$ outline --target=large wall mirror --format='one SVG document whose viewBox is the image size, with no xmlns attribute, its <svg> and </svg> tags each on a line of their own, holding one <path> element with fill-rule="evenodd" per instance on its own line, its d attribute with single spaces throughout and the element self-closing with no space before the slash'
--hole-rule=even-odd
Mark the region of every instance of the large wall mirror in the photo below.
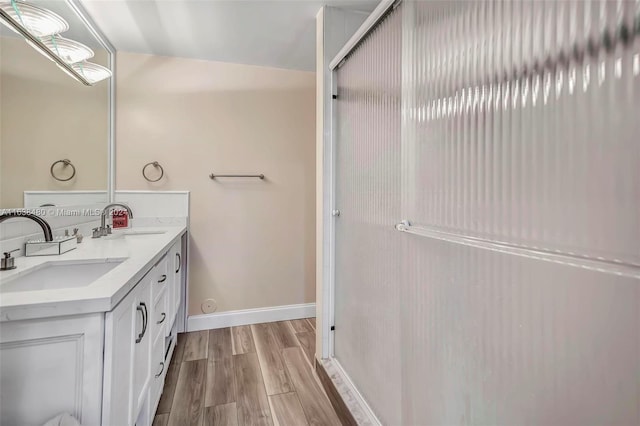
<svg viewBox="0 0 640 426">
<path fill-rule="evenodd" d="M 90 85 L 84 84 L 55 62 L 40 52 L 38 47 L 8 25 L 0 25 L 0 209 L 54 205 L 84 204 L 109 201 L 112 189 L 113 77 L 98 81 Z M 57 15 L 68 23 L 68 29 L 54 36 L 41 36 L 37 38 L 58 51 L 74 69 L 84 72 L 94 63 L 113 71 L 114 50 L 76 2 L 69 0 L 46 0 L 12 1 L 0 0 L 0 5 L 10 12 L 26 26 L 30 25 L 26 8 L 32 5 Z M 93 56 L 83 61 L 76 61 L 64 53 L 65 43 L 69 39 L 80 43 L 93 52 Z"/>
</svg>

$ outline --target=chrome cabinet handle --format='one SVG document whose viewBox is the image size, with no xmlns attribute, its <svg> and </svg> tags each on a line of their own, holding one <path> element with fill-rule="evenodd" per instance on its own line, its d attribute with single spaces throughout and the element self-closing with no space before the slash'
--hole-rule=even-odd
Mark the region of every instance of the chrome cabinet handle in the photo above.
<svg viewBox="0 0 640 426">
<path fill-rule="evenodd" d="M 138 308 L 137 306 L 137 311 L 139 311 L 142 313 L 143 323 L 143 328 L 141 333 L 139 334 L 137 340 L 136 338 L 136 343 L 140 343 L 145 335 L 146 333 L 148 322 L 148 311 L 145 303 L 144 302 L 140 302 Z"/>
<path fill-rule="evenodd" d="M 157 378 L 161 376 L 163 372 L 165 367 L 165 363 L 164 362 L 160 362 L 161 368 L 160 372 L 154 376 Z"/>
<path fill-rule="evenodd" d="M 136 345 L 137 344 L 141 342 L 144 331 L 145 324 L 144 311 L 141 305 L 140 305 L 136 307 L 136 311 L 141 313 L 143 321 L 143 332 L 138 334 L 138 336 L 135 341 Z"/>
<path fill-rule="evenodd" d="M 164 273 L 161 278 L 158 281 L 158 283 L 162 283 L 166 281 L 167 277 L 166 273 L 165 275 Z"/>
<path fill-rule="evenodd" d="M 145 312 L 144 319 L 144 326 L 142 336 L 143 338 L 146 334 L 146 333 L 148 326 L 148 312 L 146 304 L 144 302 L 140 302 L 143 307 Z"/>
<path fill-rule="evenodd" d="M 166 317 L 166 313 L 162 312 L 161 315 L 162 315 L 162 319 L 156 322 L 156 324 L 161 324 L 165 321 Z"/>
<path fill-rule="evenodd" d="M 176 256 L 178 261 L 178 265 L 176 271 L 175 269 L 175 273 L 178 273 L 180 271 L 181 267 L 181 257 L 180 253 L 176 253 Z"/>
</svg>

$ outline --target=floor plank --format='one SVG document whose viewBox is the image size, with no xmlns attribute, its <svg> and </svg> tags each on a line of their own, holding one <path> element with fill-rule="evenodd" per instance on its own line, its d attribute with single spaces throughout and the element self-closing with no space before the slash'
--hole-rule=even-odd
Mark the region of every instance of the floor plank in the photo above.
<svg viewBox="0 0 640 426">
<path fill-rule="evenodd" d="M 238 426 L 236 402 L 227 404 L 210 407 L 205 408 L 203 426 Z"/>
<path fill-rule="evenodd" d="M 270 395 L 290 392 L 294 390 L 283 363 L 279 347 L 274 336 L 273 331 L 269 324 L 259 324 L 251 326 L 257 353 L 263 376 L 267 394 Z"/>
<path fill-rule="evenodd" d="M 187 339 L 186 334 L 177 334 L 177 341 L 165 379 L 162 395 L 156 412 L 159 414 L 170 412 L 172 404 L 179 372 L 183 357 L 185 344 Z"/>
<path fill-rule="evenodd" d="M 282 426 L 315 425 L 338 426 L 337 416 L 309 363 L 314 356 L 315 334 L 312 321 L 305 319 L 294 322 L 285 321 L 279 324 L 262 324 L 192 333 L 184 333 L 177 336 L 177 344 L 166 376 L 164 389 L 154 422 L 154 426 L 192 425 L 196 426 L 219 425 L 241 426 L 278 424 Z M 294 344 L 291 340 L 292 334 L 295 341 L 295 347 L 285 347 Z"/>
<path fill-rule="evenodd" d="M 255 348 L 250 326 L 246 325 L 244 326 L 237 326 L 231 328 L 232 340 L 232 345 L 233 355 L 255 352 Z"/>
<path fill-rule="evenodd" d="M 309 322 L 305 319 L 295 319 L 290 321 L 290 323 L 296 333 L 307 332 L 314 332 L 313 328 Z"/>
<path fill-rule="evenodd" d="M 257 355 L 253 353 L 234 355 L 237 392 L 237 399 L 236 404 L 238 419 L 239 426 L 250 425 L 272 425 L 271 414 L 259 363 Z"/>
<path fill-rule="evenodd" d="M 316 342 L 315 337 L 315 333 L 311 332 L 304 332 L 300 333 L 296 333 L 296 337 L 300 344 L 300 346 L 303 350 L 306 357 L 308 361 L 312 367 L 314 366 L 315 350 L 315 344 Z"/>
<path fill-rule="evenodd" d="M 167 426 L 169 416 L 168 412 L 164 414 L 160 414 L 156 415 L 153 421 L 152 426 Z"/>
<path fill-rule="evenodd" d="M 187 361 L 183 362 L 181 366 L 173 403 L 168 422 L 168 426 L 200 425 L 202 419 L 204 404 L 204 392 L 207 364 L 207 360 L 201 359 L 202 360 Z"/>
<path fill-rule="evenodd" d="M 269 400 L 273 416 L 273 421 L 275 426 L 288 426 L 292 425 L 301 426 L 308 425 L 303 409 L 295 392 L 288 393 L 269 396 Z"/>
<path fill-rule="evenodd" d="M 301 348 L 287 348 L 282 351 L 286 366 L 305 413 L 307 420 L 310 425 L 339 425 L 340 422 L 329 401 L 320 386 L 315 379 L 314 374 L 310 368 Z"/>
<path fill-rule="evenodd" d="M 269 324 L 279 348 L 281 349 L 289 347 L 295 347 L 299 345 L 297 340 L 293 329 L 289 321 L 281 321 L 279 322 L 274 322 Z"/>
<path fill-rule="evenodd" d="M 209 339 L 208 356 L 210 360 L 217 360 L 232 356 L 231 332 L 230 328 L 223 328 L 219 329 L 215 329 L 209 330 Z"/>
<path fill-rule="evenodd" d="M 169 413 L 171 410 L 173 400 L 175 392 L 175 388 L 178 380 L 179 372 L 182 362 L 176 362 L 175 363 L 173 359 L 170 364 L 169 368 L 165 377 L 165 381 L 162 395 L 156 412 L 160 414 L 165 413 Z"/>
<path fill-rule="evenodd" d="M 186 343 L 187 337 L 187 333 L 181 333 L 176 335 L 176 345 L 172 357 L 172 362 L 174 361 L 180 363 L 183 361 L 184 350 Z"/>
<path fill-rule="evenodd" d="M 207 348 L 209 331 L 198 331 L 196 332 L 190 332 L 185 334 L 186 339 L 184 348 L 183 361 L 190 361 L 207 358 Z"/>
<path fill-rule="evenodd" d="M 234 362 L 232 357 L 227 357 L 214 361 L 208 360 L 205 403 L 206 407 L 222 405 L 236 401 L 236 388 L 235 379 Z"/>
<path fill-rule="evenodd" d="M 312 318 L 308 318 L 306 319 L 315 331 L 316 329 L 316 318 L 314 317 Z"/>
</svg>

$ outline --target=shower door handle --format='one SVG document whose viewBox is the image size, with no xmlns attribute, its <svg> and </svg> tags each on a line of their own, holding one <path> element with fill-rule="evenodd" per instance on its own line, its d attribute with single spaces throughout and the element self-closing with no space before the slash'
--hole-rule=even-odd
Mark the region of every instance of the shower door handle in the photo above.
<svg viewBox="0 0 640 426">
<path fill-rule="evenodd" d="M 395 225 L 395 229 L 399 231 L 404 231 L 411 226 L 411 224 L 409 220 L 402 220 L 402 221 L 398 223 Z"/>
<path fill-rule="evenodd" d="M 332 211 L 332 216 L 337 217 L 339 217 L 341 213 L 340 210 L 336 209 Z"/>
</svg>

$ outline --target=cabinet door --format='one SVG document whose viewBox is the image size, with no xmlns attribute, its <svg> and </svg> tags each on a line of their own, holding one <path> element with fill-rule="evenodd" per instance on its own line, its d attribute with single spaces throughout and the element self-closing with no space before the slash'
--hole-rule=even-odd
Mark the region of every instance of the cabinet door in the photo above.
<svg viewBox="0 0 640 426">
<path fill-rule="evenodd" d="M 4 322 L 0 323 L 0 425 L 40 425 L 62 412 L 70 413 L 85 425 L 98 425 L 101 419 L 103 371 L 102 357 L 104 337 L 104 314 L 96 314 Z"/>
<path fill-rule="evenodd" d="M 131 425 L 131 400 L 132 375 L 134 344 L 134 333 L 140 329 L 139 320 L 141 314 L 136 308 L 136 288 L 110 312 L 105 315 L 105 352 L 103 412 L 102 425 Z"/>
<path fill-rule="evenodd" d="M 173 246 L 174 262 L 175 262 L 173 270 L 174 275 L 173 280 L 173 300 L 172 314 L 173 314 L 171 323 L 174 323 L 181 303 L 182 281 L 184 260 L 182 252 L 182 244 L 180 239 Z"/>
<path fill-rule="evenodd" d="M 133 378 L 132 393 L 133 414 L 136 418 L 144 402 L 149 385 L 150 369 L 150 357 L 152 333 L 152 297 L 151 290 L 154 278 L 153 274 L 149 274 L 138 284 L 134 302 L 136 313 L 135 318 L 133 358 L 132 374 Z"/>
<path fill-rule="evenodd" d="M 170 288 L 167 288 L 166 302 L 167 312 L 167 318 L 166 335 L 168 336 L 173 326 L 180 305 L 181 283 L 182 282 L 181 278 L 183 270 L 183 259 L 181 247 L 181 241 L 177 241 L 170 249 L 168 255 L 168 262 L 169 266 L 167 272 L 170 277 Z"/>
</svg>

